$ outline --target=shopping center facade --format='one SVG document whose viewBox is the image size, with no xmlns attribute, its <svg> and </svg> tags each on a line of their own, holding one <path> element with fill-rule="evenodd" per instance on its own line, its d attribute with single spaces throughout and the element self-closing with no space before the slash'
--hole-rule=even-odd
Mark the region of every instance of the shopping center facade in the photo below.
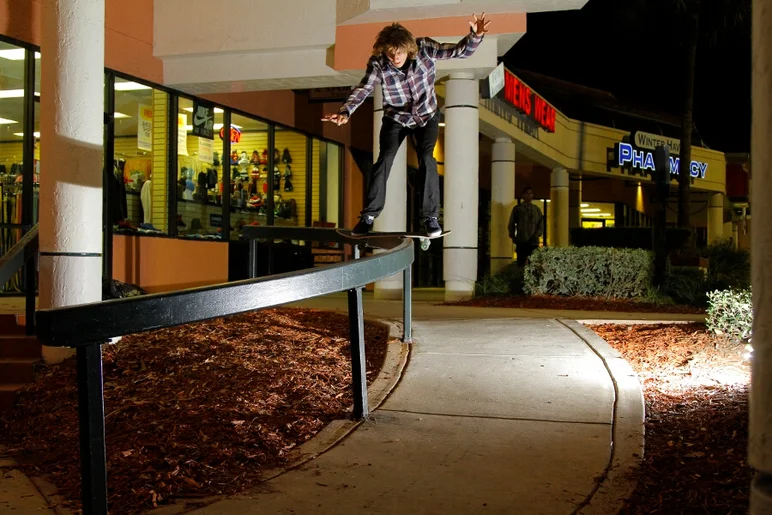
<svg viewBox="0 0 772 515">
<path fill-rule="evenodd" d="M 455 42 L 468 31 L 469 7 L 488 11 L 492 30 L 472 58 L 438 63 L 438 94 L 442 114 L 441 133 L 435 152 L 441 176 L 443 202 L 442 225 L 453 232 L 427 252 L 417 251 L 415 285 L 443 287 L 447 301 L 469 296 L 479 276 L 498 270 L 514 257 L 506 225 L 520 190 L 530 185 L 545 216 L 544 245 L 569 245 L 571 228 L 651 225 L 653 217 L 652 154 L 657 143 L 671 145 L 674 172 L 677 168 L 678 120 L 622 106 L 599 95 L 583 100 L 613 113 L 614 124 L 573 116 L 560 94 L 573 86 L 498 65 L 501 57 L 526 31 L 526 2 L 451 3 L 313 1 L 277 3 L 229 0 L 230 8 L 198 0 L 105 1 L 103 79 L 85 76 L 77 62 L 60 60 L 89 45 L 62 47 L 61 40 L 99 41 L 99 2 L 64 1 L 62 9 L 83 9 L 81 22 L 66 27 L 42 1 L 1 0 L 0 16 L 0 75 L 0 165 L 4 206 L 2 223 L 28 226 L 41 220 L 41 275 L 46 270 L 45 255 L 56 261 L 77 252 L 104 261 L 103 273 L 154 292 L 218 283 L 243 277 L 241 228 L 246 224 L 352 227 L 362 205 L 363 179 L 376 156 L 381 119 L 381 95 L 377 92 L 343 128 L 321 122 L 323 113 L 336 111 L 351 86 L 360 80 L 374 36 L 386 23 L 399 20 L 417 35 Z M 748 172 L 742 160 L 695 144 L 692 151 L 692 221 L 706 243 L 748 232 L 733 210 L 747 216 L 747 186 L 732 187 Z M 398 155 L 389 180 L 386 209 L 376 221 L 376 230 L 409 230 L 417 227 L 417 201 L 420 197 L 416 155 L 408 141 Z M 106 114 L 91 122 L 91 135 L 105 135 L 88 146 L 73 144 L 62 123 L 98 111 Z M 400 297 L 403 285 L 397 278 L 373 285 L 378 298 Z M 86 160 L 106 163 L 98 177 L 83 181 L 77 167 Z M 64 303 L 67 295 L 41 292 L 41 305 Z M 585 1 L 564 0 L 559 9 L 581 8 Z M 492 99 L 485 93 L 493 82 L 502 87 Z M 107 230 L 103 239 L 100 230 L 103 204 Z M 92 71 L 99 52 L 85 57 Z M 58 56 L 57 62 L 45 63 L 50 51 Z M 674 223 L 676 208 L 672 203 L 668 217 Z"/>
</svg>

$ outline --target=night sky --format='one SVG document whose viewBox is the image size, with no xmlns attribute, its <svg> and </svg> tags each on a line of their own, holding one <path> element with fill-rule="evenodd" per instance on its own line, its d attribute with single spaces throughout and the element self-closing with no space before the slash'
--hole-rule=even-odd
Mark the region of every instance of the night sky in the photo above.
<svg viewBox="0 0 772 515">
<path fill-rule="evenodd" d="M 528 14 L 528 33 L 503 57 L 507 68 L 522 68 L 575 83 L 608 91 L 624 102 L 680 116 L 683 76 L 682 68 L 683 52 L 672 33 L 679 26 L 671 20 L 656 21 L 631 10 L 627 0 L 590 0 L 582 10 L 550 13 Z M 718 42 L 701 44 L 697 51 L 694 115 L 697 130 L 708 147 L 725 152 L 750 152 L 750 114 L 751 62 L 750 23 L 724 35 Z"/>
</svg>

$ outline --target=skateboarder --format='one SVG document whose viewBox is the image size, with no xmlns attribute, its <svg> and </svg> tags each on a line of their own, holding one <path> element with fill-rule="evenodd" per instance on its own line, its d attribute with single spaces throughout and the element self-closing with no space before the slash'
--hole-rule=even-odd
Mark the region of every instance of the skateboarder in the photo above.
<svg viewBox="0 0 772 515">
<path fill-rule="evenodd" d="M 439 131 L 439 116 L 434 86 L 435 78 L 435 60 L 470 57 L 479 46 L 491 22 L 485 21 L 484 14 L 469 22 L 471 32 L 457 43 L 441 44 L 429 38 L 416 38 L 402 25 L 395 23 L 380 30 L 373 47 L 373 52 L 368 62 L 365 75 L 336 114 L 327 114 L 321 119 L 341 125 L 347 123 L 350 117 L 372 92 L 378 82 L 382 86 L 384 115 L 379 137 L 380 147 L 379 155 L 370 175 L 366 180 L 366 201 L 358 222 L 350 233 L 355 236 L 367 235 L 374 221 L 384 208 L 387 180 L 396 154 L 405 137 L 413 135 L 418 158 L 421 176 L 425 177 L 421 216 L 427 236 L 437 236 L 443 232 L 438 221 L 440 195 L 437 167 L 433 154 Z"/>
</svg>

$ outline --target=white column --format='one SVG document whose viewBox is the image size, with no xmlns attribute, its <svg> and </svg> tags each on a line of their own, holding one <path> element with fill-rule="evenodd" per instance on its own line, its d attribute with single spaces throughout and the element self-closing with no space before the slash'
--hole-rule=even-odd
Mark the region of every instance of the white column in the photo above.
<svg viewBox="0 0 772 515">
<path fill-rule="evenodd" d="M 510 138 L 497 138 L 492 146 L 492 188 L 490 270 L 491 276 L 513 261 L 513 244 L 508 233 L 508 223 L 510 214 L 515 202 L 515 189 L 516 155 L 515 146 Z"/>
<path fill-rule="evenodd" d="M 772 132 L 772 0 L 752 0 L 752 111 L 751 168 L 754 174 L 754 183 L 751 192 L 751 204 L 753 211 L 751 222 L 752 291 L 753 301 L 753 340 L 752 377 L 749 410 L 749 428 L 748 463 L 758 472 L 752 482 L 750 500 L 750 515 L 772 514 L 772 268 L 766 265 L 772 250 L 772 233 L 767 222 L 772 214 L 772 148 L 769 144 L 769 136 Z"/>
<path fill-rule="evenodd" d="M 394 160 L 387 183 L 386 198 L 384 210 L 375 220 L 373 227 L 373 231 L 405 231 L 407 223 L 406 219 L 407 191 L 406 181 L 407 169 L 407 144 L 405 140 L 401 146 Z M 403 273 L 400 272 L 375 283 L 374 294 L 375 299 L 402 299 Z M 377 161 L 380 147 L 379 140 L 383 114 L 383 99 L 381 87 L 375 87 L 374 92 L 373 151 L 373 161 Z"/>
<path fill-rule="evenodd" d="M 576 176 L 574 180 L 570 180 L 569 189 L 569 229 L 572 229 L 581 227 L 581 213 L 582 191 L 582 185 L 581 176 Z"/>
<path fill-rule="evenodd" d="M 724 237 L 724 224 L 723 220 L 724 210 L 724 202 L 723 193 L 714 193 L 709 197 L 707 230 L 707 242 L 710 244 Z"/>
<path fill-rule="evenodd" d="M 42 32 L 41 137 L 39 307 L 46 308 L 101 301 L 102 283 L 102 186 L 105 12 L 105 0 L 59 0 L 42 3 Z M 57 362 L 73 354 L 70 350 L 44 347 L 43 354 L 46 362 Z"/>
<path fill-rule="evenodd" d="M 569 175 L 567 170 L 563 168 L 555 168 L 551 174 L 551 209 L 549 215 L 549 225 L 551 246 L 569 246 Z"/>
<path fill-rule="evenodd" d="M 473 74 L 456 73 L 451 75 L 446 84 L 445 126 L 445 142 L 444 215 L 443 229 L 453 231 L 443 238 L 444 251 L 443 262 L 446 302 L 472 296 L 477 277 L 479 178 L 479 121 L 478 114 L 479 94 L 478 84 Z"/>
</svg>

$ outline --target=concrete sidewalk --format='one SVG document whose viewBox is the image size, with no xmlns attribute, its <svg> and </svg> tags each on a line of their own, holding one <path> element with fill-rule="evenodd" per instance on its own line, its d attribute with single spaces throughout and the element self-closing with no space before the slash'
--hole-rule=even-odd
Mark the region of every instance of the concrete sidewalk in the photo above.
<svg viewBox="0 0 772 515">
<path fill-rule="evenodd" d="M 616 514 L 623 498 L 635 486 L 626 478 L 643 454 L 643 396 L 633 370 L 609 345 L 575 319 L 639 322 L 702 320 L 699 316 L 533 310 L 444 306 L 424 291 L 413 301 L 413 344 L 394 343 L 388 355 L 393 357 L 369 392 L 372 416 L 362 424 L 339 420 L 302 447 L 311 459 L 293 469 L 281 471 L 252 491 L 190 511 L 183 502 L 156 510 L 160 513 L 240 514 L 263 513 L 280 514 L 301 513 L 458 514 L 486 513 L 517 514 Z M 0 514 L 48 511 L 38 489 L 14 470 L 13 464 L 0 462 L 5 476 L 0 481 Z M 365 316 L 402 322 L 402 301 L 376 301 L 365 293 Z M 346 311 L 345 293 L 310 300 L 296 305 Z"/>
<path fill-rule="evenodd" d="M 417 302 L 414 306 L 414 339 L 409 362 L 398 385 L 384 403 L 352 433 L 324 454 L 267 482 L 245 495 L 220 501 L 194 512 L 202 514 L 378 513 L 389 514 L 480 513 L 533 514 L 616 513 L 633 485 L 624 478 L 643 452 L 643 398 L 635 375 L 624 360 L 594 333 L 575 321 L 550 318 L 513 318 L 510 311 L 484 309 L 486 317 L 448 307 Z M 369 316 L 401 319 L 401 302 L 367 300 L 364 312 Z M 305 302 L 307 306 L 343 309 L 344 296 Z"/>
</svg>

